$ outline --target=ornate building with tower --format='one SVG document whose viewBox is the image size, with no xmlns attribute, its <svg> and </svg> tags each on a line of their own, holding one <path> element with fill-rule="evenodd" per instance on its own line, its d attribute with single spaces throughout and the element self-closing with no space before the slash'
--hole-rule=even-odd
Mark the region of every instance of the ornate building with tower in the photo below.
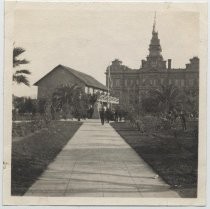
<svg viewBox="0 0 210 209">
<path fill-rule="evenodd" d="M 152 37 L 151 41 L 149 45 L 149 54 L 144 61 L 142 59 L 141 65 L 139 69 L 132 69 L 122 64 L 122 61 L 115 59 L 110 66 L 107 67 L 106 73 L 106 85 L 109 86 L 110 84 L 110 93 L 114 96 L 118 97 L 120 104 L 124 104 L 137 103 L 141 100 L 142 95 L 146 94 L 149 89 L 153 88 L 158 88 L 161 84 L 165 84 L 167 83 L 172 84 L 179 88 L 192 88 L 196 86 L 198 87 L 199 77 L 199 57 L 192 57 L 187 65 L 186 63 L 186 67 L 181 69 L 179 67 L 178 69 L 172 68 L 172 59 L 164 60 L 161 54 L 162 51 L 158 34 L 155 27 L 156 24 L 154 20 L 152 33 Z"/>
</svg>

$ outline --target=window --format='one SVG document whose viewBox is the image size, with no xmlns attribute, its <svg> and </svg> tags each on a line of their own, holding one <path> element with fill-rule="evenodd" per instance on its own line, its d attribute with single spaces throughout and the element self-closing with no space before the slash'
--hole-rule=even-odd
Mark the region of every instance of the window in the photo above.
<svg viewBox="0 0 210 209">
<path fill-rule="evenodd" d="M 89 93 L 92 94 L 93 94 L 93 88 L 89 87 Z"/>
<path fill-rule="evenodd" d="M 115 91 L 114 94 L 115 96 L 119 98 L 120 96 L 120 92 L 119 91 Z"/>
<path fill-rule="evenodd" d="M 185 82 L 184 84 L 184 79 L 181 79 L 181 87 L 185 87 L 184 86 Z"/>
<path fill-rule="evenodd" d="M 179 82 L 179 80 L 177 79 L 175 79 L 175 85 L 178 86 Z"/>
<path fill-rule="evenodd" d="M 116 87 L 119 87 L 120 85 L 120 79 L 116 79 L 115 84 Z"/>
<path fill-rule="evenodd" d="M 129 95 L 129 103 L 132 104 L 133 102 L 134 96 L 133 95 Z"/>
<path fill-rule="evenodd" d="M 136 85 L 139 85 L 139 81 L 140 80 L 136 79 Z"/>
<path fill-rule="evenodd" d="M 125 78 L 125 86 L 127 86 L 127 80 Z"/>
<path fill-rule="evenodd" d="M 145 85 L 147 85 L 147 86 L 151 85 L 151 80 L 150 79 L 146 79 L 145 81 Z"/>
<path fill-rule="evenodd" d="M 131 85 L 130 84 L 130 80 L 128 78 L 127 80 L 127 86 Z"/>
<path fill-rule="evenodd" d="M 156 87 L 157 83 L 157 79 L 154 79 L 154 84 Z"/>
<path fill-rule="evenodd" d="M 85 86 L 85 93 L 88 93 L 88 87 Z"/>
<path fill-rule="evenodd" d="M 193 86 L 194 82 L 194 79 L 189 79 L 189 85 L 192 86 Z"/>
</svg>

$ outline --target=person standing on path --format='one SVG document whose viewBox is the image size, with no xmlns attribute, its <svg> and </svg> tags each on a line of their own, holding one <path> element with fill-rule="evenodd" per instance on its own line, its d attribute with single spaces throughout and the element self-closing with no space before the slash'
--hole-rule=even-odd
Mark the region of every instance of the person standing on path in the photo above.
<svg viewBox="0 0 210 209">
<path fill-rule="evenodd" d="M 118 123 L 118 109 L 116 107 L 115 112 L 115 119 L 114 117 L 116 123 L 117 121 Z"/>
<path fill-rule="evenodd" d="M 107 107 L 105 114 L 106 118 L 106 122 L 107 120 L 108 124 L 111 118 L 111 110 Z"/>
<path fill-rule="evenodd" d="M 100 112 L 100 114 L 101 124 L 104 125 L 105 111 L 104 107 L 102 105 Z"/>
<path fill-rule="evenodd" d="M 182 124 L 183 130 L 186 130 L 187 129 L 186 125 L 186 121 L 185 116 L 183 111 L 181 111 L 180 116 L 180 117 Z"/>
</svg>

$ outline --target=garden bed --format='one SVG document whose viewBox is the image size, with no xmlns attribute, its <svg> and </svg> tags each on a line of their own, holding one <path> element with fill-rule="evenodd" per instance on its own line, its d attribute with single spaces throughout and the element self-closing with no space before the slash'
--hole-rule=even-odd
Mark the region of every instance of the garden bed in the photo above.
<svg viewBox="0 0 210 209">
<path fill-rule="evenodd" d="M 12 146 L 12 162 L 11 185 L 11 191 L 12 195 L 23 195 L 28 189 L 37 179 L 47 167 L 49 163 L 53 161 L 53 160 L 66 144 L 72 137 L 81 125 L 83 123 L 74 121 L 75 122 L 52 121 L 48 129 L 45 129 L 39 132 L 29 136 L 20 141 L 13 141 Z"/>
<path fill-rule="evenodd" d="M 170 134 L 170 131 L 168 134 L 164 133 L 165 134 L 158 133 L 154 136 L 151 134 L 141 134 L 128 123 L 111 123 L 112 126 L 124 139 L 160 176 L 174 189 L 179 193 L 181 197 L 194 198 L 197 196 L 197 160 L 198 162 L 197 152 L 198 148 L 197 143 L 197 138 L 190 132 L 192 131 L 186 132 L 179 131 L 177 138 Z"/>
</svg>

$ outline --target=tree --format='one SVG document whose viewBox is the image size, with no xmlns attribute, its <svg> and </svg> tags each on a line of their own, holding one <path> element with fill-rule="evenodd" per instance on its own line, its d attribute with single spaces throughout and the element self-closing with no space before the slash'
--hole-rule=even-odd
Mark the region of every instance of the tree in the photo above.
<svg viewBox="0 0 210 209">
<path fill-rule="evenodd" d="M 177 99 L 179 102 L 183 107 L 186 111 L 188 113 L 193 114 L 191 115 L 196 116 L 198 115 L 199 103 L 199 91 L 198 87 L 195 86 L 194 88 L 187 88 L 183 89 L 183 91 L 178 95 Z"/>
<path fill-rule="evenodd" d="M 167 112 L 170 111 L 171 108 L 172 110 L 175 104 L 175 100 L 177 97 L 179 93 L 178 89 L 173 85 L 171 84 L 163 84 L 165 85 L 161 85 L 158 89 L 150 90 L 150 95 L 156 98 L 157 98 L 159 106 L 162 110 Z"/>
<path fill-rule="evenodd" d="M 55 91 L 52 96 L 52 105 L 54 109 L 56 112 L 61 111 L 64 113 L 64 117 L 66 117 L 68 113 L 72 113 L 73 109 L 75 109 L 75 105 L 79 106 L 78 102 L 76 105 L 76 99 L 78 93 L 79 95 L 79 91 L 77 91 L 81 88 L 76 84 L 71 86 L 66 86 L 58 87 Z"/>
<path fill-rule="evenodd" d="M 155 97 L 148 96 L 143 98 L 142 97 L 141 104 L 142 110 L 146 113 L 155 113 L 159 112 L 159 100 Z"/>
<path fill-rule="evenodd" d="M 24 69 L 20 70 L 16 70 L 13 74 L 13 81 L 17 83 L 17 84 L 21 84 L 22 83 L 26 85 L 26 86 L 30 86 L 29 81 L 26 75 L 30 75 L 32 73 L 28 70 Z M 25 49 L 24 49 L 20 47 L 14 47 L 13 52 L 13 68 L 15 68 L 19 66 L 24 64 L 28 64 L 29 62 L 28 60 L 24 59 L 18 59 L 19 55 L 20 55 L 25 52 Z"/>
<path fill-rule="evenodd" d="M 90 105 L 94 106 L 95 102 L 96 102 L 99 96 L 99 94 L 95 93 L 91 95 L 91 94 L 86 95 L 88 96 L 88 101 Z"/>
<path fill-rule="evenodd" d="M 15 110 L 18 110 L 18 113 L 35 113 L 36 109 L 36 105 L 34 100 L 33 100 L 29 97 L 21 97 L 13 96 L 13 106 Z"/>
<path fill-rule="evenodd" d="M 84 118 L 88 117 L 87 116 L 87 112 L 91 104 L 93 106 L 97 99 L 98 95 L 97 94 L 89 95 L 91 94 L 86 94 L 81 87 L 75 84 L 76 85 L 68 86 L 63 86 L 56 89 L 52 96 L 52 105 L 56 113 L 57 112 L 61 111 L 64 113 L 64 117 L 65 119 L 69 112 L 70 113 L 79 120 L 83 117 Z"/>
<path fill-rule="evenodd" d="M 58 87 L 55 91 L 52 96 L 52 99 L 53 105 L 58 107 L 62 108 L 64 104 L 72 104 L 73 102 L 73 97 L 75 92 L 74 91 L 79 87 L 76 84 L 71 86 L 66 86 Z"/>
</svg>

